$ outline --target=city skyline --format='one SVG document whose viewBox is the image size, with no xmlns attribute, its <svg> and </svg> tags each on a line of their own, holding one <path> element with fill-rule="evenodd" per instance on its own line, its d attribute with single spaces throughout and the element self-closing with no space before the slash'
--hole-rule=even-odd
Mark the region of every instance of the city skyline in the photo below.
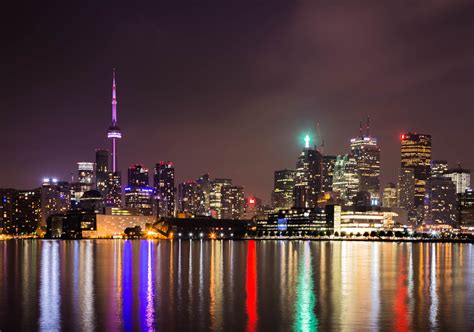
<svg viewBox="0 0 474 332">
<path fill-rule="evenodd" d="M 208 6 L 196 4 L 180 11 L 172 4 L 163 4 L 145 13 L 141 8 L 127 9 L 130 16 L 123 22 L 117 19 L 126 9 L 103 5 L 115 14 L 86 21 L 81 10 L 67 18 L 72 23 L 60 31 L 55 28 L 65 22 L 66 8 L 56 7 L 47 23 L 36 18 L 43 9 L 22 12 L 26 23 L 22 28 L 22 39 L 7 54 L 11 59 L 2 88 L 0 133 L 6 146 L 16 146 L 7 150 L 0 174 L 1 186 L 28 189 L 38 186 L 45 175 L 67 180 L 77 161 L 93 161 L 95 148 L 110 148 L 103 131 L 110 122 L 110 69 L 117 68 L 120 115 L 124 138 L 121 142 L 119 160 L 121 171 L 137 162 L 150 168 L 159 160 L 173 160 L 176 166 L 177 183 L 208 173 L 216 177 L 227 177 L 244 186 L 248 192 L 269 201 L 275 169 L 293 168 L 294 158 L 302 149 L 301 134 L 316 131 L 316 123 L 320 123 L 326 154 L 335 155 L 348 153 L 349 139 L 357 135 L 358 121 L 370 114 L 373 134 L 377 138 L 381 152 L 381 185 L 397 181 L 399 161 L 399 133 L 407 131 L 431 134 L 433 138 L 433 159 L 449 160 L 452 168 L 459 162 L 467 169 L 473 169 L 474 160 L 466 146 L 470 139 L 468 124 L 472 123 L 473 43 L 462 42 L 471 38 L 470 2 L 455 1 L 449 3 L 425 4 L 423 8 L 414 7 L 404 20 L 391 13 L 404 13 L 402 5 L 345 6 L 343 11 L 338 6 L 310 4 L 256 4 L 251 15 L 246 5 L 229 5 L 229 9 L 216 5 L 212 12 Z M 217 12 L 222 12 L 217 32 L 209 19 Z M 97 31 L 96 40 L 90 41 L 86 37 L 90 31 Z M 392 31 L 381 23 L 384 17 L 390 20 Z M 103 24 L 110 26 L 114 33 L 97 28 Z M 239 11 L 243 17 L 227 21 Z M 66 40 L 79 40 L 81 51 L 75 44 Z M 438 53 L 440 45 L 448 51 Z M 248 54 L 238 54 L 239 50 L 247 50 Z M 443 117 L 438 114 L 457 115 Z"/>
</svg>

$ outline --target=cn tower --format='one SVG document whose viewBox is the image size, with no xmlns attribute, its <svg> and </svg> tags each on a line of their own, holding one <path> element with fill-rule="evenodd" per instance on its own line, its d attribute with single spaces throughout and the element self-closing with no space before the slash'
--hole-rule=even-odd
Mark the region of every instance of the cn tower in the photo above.
<svg viewBox="0 0 474 332">
<path fill-rule="evenodd" d="M 120 128 L 117 125 L 117 105 L 116 90 L 115 73 L 115 69 L 113 69 L 112 95 L 112 123 L 107 132 L 107 137 L 112 140 L 112 172 L 115 173 L 117 172 L 117 140 L 121 138 L 122 136 Z"/>
</svg>

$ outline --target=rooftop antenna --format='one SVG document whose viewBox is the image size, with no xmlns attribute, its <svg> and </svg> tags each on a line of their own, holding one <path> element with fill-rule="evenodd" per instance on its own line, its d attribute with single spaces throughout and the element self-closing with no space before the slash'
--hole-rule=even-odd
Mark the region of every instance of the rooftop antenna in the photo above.
<svg viewBox="0 0 474 332">
<path fill-rule="evenodd" d="M 367 117 L 367 121 L 366 126 L 367 136 L 370 137 L 370 123 L 369 125 L 370 121 L 370 117 L 368 115 Z"/>
<path fill-rule="evenodd" d="M 363 137 L 362 126 L 362 121 L 360 121 L 359 132 L 360 137 Z"/>
</svg>

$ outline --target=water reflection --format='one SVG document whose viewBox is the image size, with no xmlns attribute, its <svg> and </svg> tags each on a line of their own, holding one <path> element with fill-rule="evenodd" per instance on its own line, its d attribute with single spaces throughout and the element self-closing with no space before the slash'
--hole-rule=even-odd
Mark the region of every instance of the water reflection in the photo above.
<svg viewBox="0 0 474 332">
<path fill-rule="evenodd" d="M 303 243 L 304 248 L 300 254 L 303 257 L 299 257 L 298 279 L 297 288 L 297 297 L 295 307 L 295 320 L 294 329 L 297 331 L 317 331 L 318 323 L 315 313 L 316 298 L 314 292 L 314 287 L 311 252 L 309 242 Z"/>
<path fill-rule="evenodd" d="M 60 245 L 58 241 L 44 241 L 41 253 L 41 269 L 40 292 L 40 308 L 39 329 L 45 331 L 58 331 L 61 329 L 60 306 L 61 301 L 60 292 L 60 281 L 59 283 L 60 273 L 59 250 Z"/>
<path fill-rule="evenodd" d="M 255 241 L 249 241 L 247 248 L 247 256 L 246 279 L 246 308 L 248 321 L 247 326 L 247 331 L 255 331 L 257 326 L 258 317 L 257 310 L 257 269 L 256 246 Z"/>
<path fill-rule="evenodd" d="M 86 241 L 11 241 L 0 243 L 0 330 L 10 331 L 25 330 L 147 330 L 223 330 L 227 331 L 288 330 L 310 331 L 319 330 L 472 330 L 474 326 L 474 261 L 471 244 L 430 244 L 349 242 L 205 241 Z"/>
</svg>

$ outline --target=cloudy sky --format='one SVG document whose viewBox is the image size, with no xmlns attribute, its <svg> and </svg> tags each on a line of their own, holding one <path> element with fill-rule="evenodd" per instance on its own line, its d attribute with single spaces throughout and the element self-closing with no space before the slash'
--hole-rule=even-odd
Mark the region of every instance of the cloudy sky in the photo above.
<svg viewBox="0 0 474 332">
<path fill-rule="evenodd" d="M 43 175 L 68 179 L 77 161 L 93 161 L 95 148 L 109 148 L 105 132 L 110 123 L 111 69 L 117 67 L 118 120 L 124 136 L 119 146 L 119 165 L 125 175 L 128 166 L 139 162 L 150 168 L 159 160 L 175 161 L 178 181 L 193 179 L 208 171 L 214 177 L 229 177 L 246 188 L 246 192 L 268 200 L 272 189 L 274 169 L 293 168 L 302 145 L 300 138 L 304 132 L 315 133 L 319 121 L 326 154 L 347 153 L 349 139 L 358 133 L 359 121 L 370 115 L 372 134 L 378 138 L 382 152 L 382 182 L 395 181 L 399 162 L 399 136 L 402 130 L 433 134 L 433 157 L 473 168 L 474 82 L 474 2 L 466 0 L 391 1 L 177 1 L 126 1 L 77 2 L 73 4 L 24 3 L 5 8 L 0 25 L 2 32 L 2 78 L 0 82 L 0 136 L 3 146 L 0 168 L 0 187 L 32 188 L 39 185 Z"/>
</svg>

